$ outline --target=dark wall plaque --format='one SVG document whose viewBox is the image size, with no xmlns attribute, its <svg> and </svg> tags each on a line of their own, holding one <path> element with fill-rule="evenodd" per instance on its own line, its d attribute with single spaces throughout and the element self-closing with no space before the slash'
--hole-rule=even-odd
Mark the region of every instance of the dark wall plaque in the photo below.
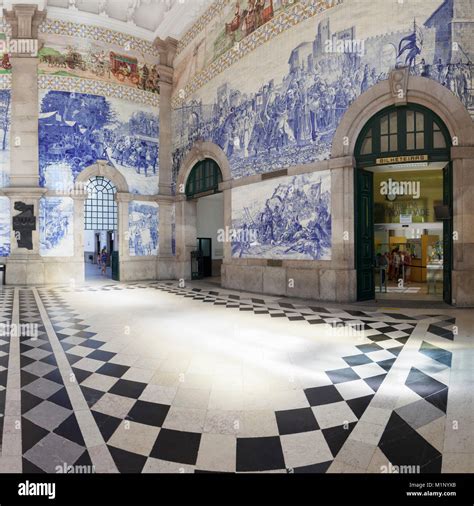
<svg viewBox="0 0 474 506">
<path fill-rule="evenodd" d="M 268 259 L 267 262 L 267 266 L 272 267 L 282 267 L 283 265 L 283 261 L 281 260 L 272 259 Z"/>
<path fill-rule="evenodd" d="M 33 250 L 32 235 L 32 231 L 36 230 L 36 218 L 34 215 L 34 205 L 28 205 L 22 202 L 14 202 L 14 209 L 21 212 L 19 214 L 13 217 L 13 229 L 17 240 L 18 248 L 24 248 L 29 250 Z"/>
</svg>

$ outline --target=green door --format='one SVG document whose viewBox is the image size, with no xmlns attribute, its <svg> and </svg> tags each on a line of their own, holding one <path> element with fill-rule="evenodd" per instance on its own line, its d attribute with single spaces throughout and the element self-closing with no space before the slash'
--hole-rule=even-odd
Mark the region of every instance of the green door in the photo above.
<svg viewBox="0 0 474 506">
<path fill-rule="evenodd" d="M 445 219 L 443 223 L 443 298 L 444 302 L 451 304 L 452 300 L 452 296 L 451 275 L 453 259 L 453 205 L 452 196 L 453 192 L 452 187 L 452 165 L 450 162 L 443 170 L 443 204 L 449 207 L 449 219 Z"/>
<path fill-rule="evenodd" d="M 358 301 L 371 300 L 375 298 L 374 264 L 374 233 L 373 210 L 374 203 L 373 190 L 373 173 L 360 169 L 356 169 L 356 195 L 355 218 L 355 240 L 357 283 L 357 297 Z"/>
<path fill-rule="evenodd" d="M 118 251 L 114 251 L 112 252 L 111 261 L 112 279 L 118 281 L 120 280 L 119 271 L 119 255 Z"/>
</svg>

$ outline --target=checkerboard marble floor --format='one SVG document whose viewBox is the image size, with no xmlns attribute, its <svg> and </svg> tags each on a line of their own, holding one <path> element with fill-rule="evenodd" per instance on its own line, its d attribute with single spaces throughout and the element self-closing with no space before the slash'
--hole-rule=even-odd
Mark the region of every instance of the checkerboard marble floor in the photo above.
<svg viewBox="0 0 474 506">
<path fill-rule="evenodd" d="M 6 289 L 0 293 L 0 319 L 6 322 L 15 318 L 35 335 L 20 335 L 18 357 L 9 357 L 9 339 L 0 337 L 0 443 L 4 442 L 0 459 L 0 470 L 6 472 L 14 452 L 5 442 L 14 429 L 2 427 L 2 413 L 8 408 L 10 387 L 14 398 L 15 373 L 9 374 L 8 360 L 20 362 L 20 394 L 16 400 L 21 406 L 21 450 L 17 450 L 23 472 L 57 472 L 58 466 L 122 473 L 161 472 L 382 472 L 395 466 L 411 465 L 414 472 L 474 471 L 474 445 L 468 427 L 472 422 L 472 332 L 474 320 L 472 312 L 453 309 L 447 312 L 362 310 L 352 307 L 310 307 L 275 298 L 193 285 L 157 282 L 69 287 Z"/>
</svg>

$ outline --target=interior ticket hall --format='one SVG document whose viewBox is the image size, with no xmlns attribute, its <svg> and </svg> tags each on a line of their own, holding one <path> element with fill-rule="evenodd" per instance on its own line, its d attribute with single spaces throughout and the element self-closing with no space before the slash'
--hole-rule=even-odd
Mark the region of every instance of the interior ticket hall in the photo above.
<svg viewBox="0 0 474 506">
<path fill-rule="evenodd" d="M 0 0 L 0 504 L 18 504 L 18 484 L 58 483 L 56 505 L 70 494 L 77 504 L 141 504 L 140 500 L 162 504 L 316 504 L 322 493 L 328 504 L 381 504 L 406 497 L 409 483 L 452 483 L 455 474 L 474 474 L 474 0 Z M 258 482 L 266 472 L 266 486 L 232 486 L 236 476 Z M 229 481 L 224 493 L 212 494 L 214 481 Z M 107 474 L 108 487 L 96 487 L 99 474 Z M 299 496 L 306 483 L 310 491 L 309 501 Z M 287 475 L 310 474 L 307 480 Z"/>
</svg>

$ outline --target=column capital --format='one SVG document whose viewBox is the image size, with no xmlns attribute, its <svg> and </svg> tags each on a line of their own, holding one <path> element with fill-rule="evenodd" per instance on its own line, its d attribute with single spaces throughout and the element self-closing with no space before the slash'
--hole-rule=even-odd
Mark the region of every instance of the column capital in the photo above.
<svg viewBox="0 0 474 506">
<path fill-rule="evenodd" d="M 45 193 L 49 192 L 47 188 L 39 187 L 19 187 L 11 186 L 2 188 L 2 194 L 8 196 L 11 198 L 32 198 L 30 199 L 41 198 Z"/>
<path fill-rule="evenodd" d="M 178 42 L 174 38 L 169 37 L 165 40 L 158 37 L 154 40 L 154 45 L 157 49 L 159 53 L 159 63 L 157 67 L 159 78 L 159 83 L 162 85 L 167 85 L 172 86 L 173 82 L 173 73 L 174 69 L 173 64 Z"/>
<path fill-rule="evenodd" d="M 166 65 L 158 64 L 157 67 L 158 75 L 158 79 L 160 86 L 160 92 L 161 90 L 161 86 L 163 85 L 167 85 L 171 86 L 173 84 L 173 80 L 174 70 L 173 68 Z"/>
<path fill-rule="evenodd" d="M 116 195 L 116 201 L 119 202 L 129 202 L 133 200 L 132 194 L 131 194 L 127 192 L 117 192 Z"/>
<path fill-rule="evenodd" d="M 12 34 L 12 38 L 27 39 L 38 39 L 38 28 L 41 23 L 46 17 L 46 10 L 39 11 L 36 5 L 16 4 L 18 5 L 13 5 L 11 10 L 3 9 L 3 17 L 8 22 L 11 27 Z"/>
<path fill-rule="evenodd" d="M 162 65 L 173 68 L 173 64 L 174 58 L 176 54 L 178 42 L 175 38 L 168 37 L 164 40 L 159 37 L 157 37 L 154 42 L 154 45 L 157 49 L 159 53 L 159 61 L 160 65 Z"/>
<path fill-rule="evenodd" d="M 175 201 L 175 197 L 172 195 L 168 193 L 159 193 L 155 196 L 156 198 L 156 202 L 160 205 L 173 205 Z"/>
</svg>

